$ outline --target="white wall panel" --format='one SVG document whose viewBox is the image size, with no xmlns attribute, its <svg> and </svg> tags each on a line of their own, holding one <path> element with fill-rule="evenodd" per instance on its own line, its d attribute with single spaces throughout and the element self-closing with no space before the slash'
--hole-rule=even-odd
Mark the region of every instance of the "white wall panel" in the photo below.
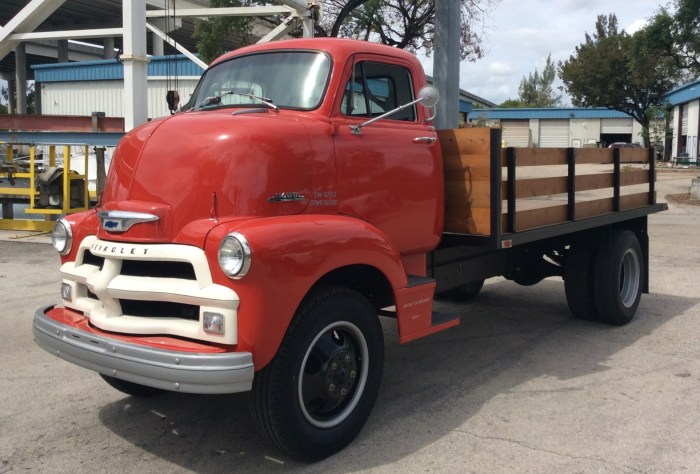
<svg viewBox="0 0 700 474">
<path fill-rule="evenodd" d="M 46 83 L 42 84 L 42 113 L 48 115 L 70 115 L 89 116 L 93 112 L 102 112 L 111 117 L 123 117 L 123 81 L 86 81 L 84 82 L 76 82 Z M 149 78 L 148 85 L 148 118 L 155 118 L 169 115 L 166 99 L 166 95 L 168 88 L 166 78 Z M 197 83 L 197 79 L 192 78 L 178 80 L 178 88 L 182 105 L 187 102 Z"/>
<path fill-rule="evenodd" d="M 502 134 L 502 142 L 505 147 L 526 147 L 530 146 L 530 135 L 529 120 L 517 120 L 515 121 L 501 120 Z"/>
<path fill-rule="evenodd" d="M 633 118 L 603 118 L 601 125 L 601 133 L 606 134 L 633 134 Z"/>
<path fill-rule="evenodd" d="M 557 148 L 570 146 L 570 129 L 569 120 L 549 120 L 540 120 L 540 133 L 538 146 L 544 148 L 553 147 Z"/>
<path fill-rule="evenodd" d="M 600 141 L 600 137 L 601 123 L 600 119 L 570 119 L 570 129 L 572 144 L 574 140 L 579 140 L 580 145 L 595 143 Z"/>
</svg>

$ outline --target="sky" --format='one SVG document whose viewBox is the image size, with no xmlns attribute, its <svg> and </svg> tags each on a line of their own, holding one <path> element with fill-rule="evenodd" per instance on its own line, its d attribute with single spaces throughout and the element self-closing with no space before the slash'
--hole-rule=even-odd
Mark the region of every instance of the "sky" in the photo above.
<svg viewBox="0 0 700 474">
<path fill-rule="evenodd" d="M 666 0 L 501 0 L 500 4 L 488 14 L 486 21 L 485 57 L 475 62 L 463 61 L 460 67 L 460 88 L 499 105 L 508 98 L 517 99 L 519 82 L 536 69 L 542 73 L 549 52 L 555 64 L 568 59 L 574 52 L 576 46 L 584 42 L 586 32 L 593 33 L 597 15 L 615 13 L 618 19 L 619 28 L 632 33 L 645 25 L 646 21 L 656 13 L 661 5 L 665 5 Z M 427 73 L 432 75 L 432 59 L 422 60 Z M 571 105 L 568 97 L 564 94 L 562 98 L 564 106 Z M 555 86 L 560 86 L 561 82 L 557 79 Z"/>
<path fill-rule="evenodd" d="M 501 0 L 498 6 L 487 14 L 484 46 L 486 51 L 485 57 L 475 62 L 463 61 L 460 67 L 460 88 L 498 105 L 509 98 L 517 99 L 520 81 L 536 69 L 542 72 L 549 52 L 555 64 L 569 58 L 576 46 L 584 41 L 586 32 L 593 32 L 597 15 L 613 13 L 617 14 L 619 27 L 631 34 L 642 26 L 667 0 Z M 432 58 L 420 57 L 427 74 L 432 75 Z M 570 105 L 570 99 L 564 93 L 562 100 L 564 106 Z M 554 86 L 560 86 L 561 82 L 557 79 Z"/>
</svg>

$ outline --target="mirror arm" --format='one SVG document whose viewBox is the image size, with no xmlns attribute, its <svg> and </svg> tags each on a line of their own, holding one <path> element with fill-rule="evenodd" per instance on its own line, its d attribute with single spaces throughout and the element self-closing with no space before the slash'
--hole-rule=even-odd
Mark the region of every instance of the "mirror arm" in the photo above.
<svg viewBox="0 0 700 474">
<path fill-rule="evenodd" d="M 371 124 L 381 119 L 385 118 L 394 114 L 406 108 L 414 105 L 424 100 L 424 98 L 418 98 L 418 99 L 398 107 L 383 114 L 373 118 L 361 124 L 357 125 L 350 125 L 351 133 L 354 135 L 362 135 L 361 128 Z"/>
</svg>

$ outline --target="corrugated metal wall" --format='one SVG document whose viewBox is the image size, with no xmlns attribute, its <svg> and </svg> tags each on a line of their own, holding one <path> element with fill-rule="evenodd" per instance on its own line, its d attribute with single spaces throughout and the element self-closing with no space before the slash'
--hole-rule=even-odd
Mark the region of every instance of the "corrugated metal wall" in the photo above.
<svg viewBox="0 0 700 474">
<path fill-rule="evenodd" d="M 578 139 L 581 146 L 586 145 L 594 144 L 600 141 L 600 135 L 601 131 L 600 120 L 592 119 L 570 119 L 570 128 L 572 141 Z"/>
<path fill-rule="evenodd" d="M 543 148 L 554 147 L 570 147 L 570 137 L 569 120 L 540 120 L 540 130 L 538 146 Z"/>
<path fill-rule="evenodd" d="M 41 88 L 42 114 L 50 115 L 89 115 L 93 112 L 102 112 L 111 117 L 123 117 L 122 99 L 123 95 L 123 81 L 81 81 L 79 82 L 68 82 L 42 83 Z M 169 115 L 166 99 L 167 85 L 165 78 L 148 78 L 148 118 L 154 118 Z M 193 78 L 181 79 L 177 82 L 182 105 L 187 102 L 195 87 L 198 79 Z"/>
<path fill-rule="evenodd" d="M 530 146 L 530 135 L 529 120 L 522 120 L 518 121 L 501 121 L 502 133 L 502 140 L 505 147 L 526 147 Z"/>
<path fill-rule="evenodd" d="M 632 118 L 603 118 L 601 125 L 601 133 L 610 134 L 631 134 L 633 131 Z"/>
</svg>

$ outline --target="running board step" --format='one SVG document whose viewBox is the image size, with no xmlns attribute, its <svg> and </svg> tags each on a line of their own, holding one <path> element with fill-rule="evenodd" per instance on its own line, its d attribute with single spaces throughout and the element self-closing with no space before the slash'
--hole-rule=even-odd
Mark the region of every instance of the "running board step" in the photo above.
<svg viewBox="0 0 700 474">
<path fill-rule="evenodd" d="M 433 311 L 433 297 L 436 284 L 435 280 L 430 278 L 410 276 L 407 286 L 396 292 L 396 314 L 398 325 L 400 343 L 403 344 L 455 326 L 459 324 L 459 318 L 453 315 Z"/>
</svg>

